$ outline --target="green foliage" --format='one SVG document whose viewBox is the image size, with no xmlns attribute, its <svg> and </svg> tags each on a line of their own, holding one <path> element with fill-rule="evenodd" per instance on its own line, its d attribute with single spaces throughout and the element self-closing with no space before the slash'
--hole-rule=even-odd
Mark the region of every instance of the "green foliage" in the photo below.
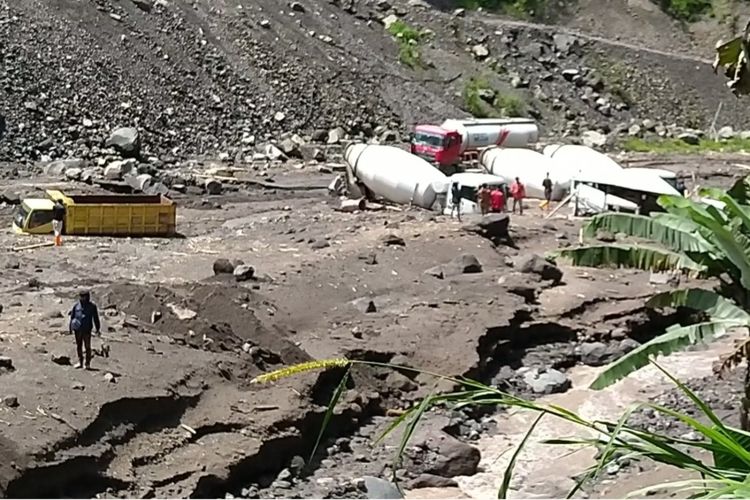
<svg viewBox="0 0 750 500">
<path fill-rule="evenodd" d="M 643 403 L 631 406 L 616 422 L 607 420 L 591 420 L 555 404 L 541 404 L 505 393 L 496 388 L 469 379 L 449 377 L 410 368 L 414 372 L 451 382 L 457 388 L 452 392 L 429 395 L 411 406 L 387 427 L 378 442 L 401 427 L 403 431 L 394 460 L 394 469 L 402 464 L 403 455 L 419 423 L 429 411 L 436 408 L 459 409 L 466 407 L 498 407 L 534 413 L 536 417 L 512 455 L 507 466 L 497 495 L 499 499 L 507 498 L 516 464 L 542 418 L 556 418 L 582 429 L 583 437 L 558 437 L 541 441 L 546 445 L 597 449 L 601 453 L 598 462 L 585 470 L 567 498 L 572 498 L 587 480 L 595 479 L 621 456 L 632 460 L 647 460 L 697 474 L 695 479 L 655 485 L 637 492 L 631 492 L 629 496 L 643 496 L 666 490 L 667 496 L 697 498 L 750 498 L 750 433 L 727 425 L 691 390 L 658 365 L 653 363 L 694 405 L 696 409 L 683 413 L 653 403 Z M 642 408 L 647 408 L 657 414 L 678 420 L 698 436 L 695 440 L 686 440 L 632 426 L 627 423 L 631 415 Z M 350 367 L 361 365 L 398 370 L 407 368 L 383 363 L 342 359 L 318 361 L 319 369 L 327 369 L 347 361 Z M 307 362 L 301 370 L 293 366 L 264 375 L 257 379 L 273 380 L 309 370 L 312 364 Z M 337 390 L 325 413 L 331 415 L 343 394 Z M 684 305 L 700 297 L 687 293 L 678 298 Z M 319 434 L 323 435 L 329 422 L 325 421 Z M 711 460 L 704 459 L 707 452 L 712 456 Z M 394 470 L 394 482 L 398 481 Z M 343 380 L 339 387 L 346 386 Z"/>
<path fill-rule="evenodd" d="M 521 117 L 526 115 L 526 106 L 523 100 L 517 94 L 499 92 L 492 87 L 488 80 L 482 77 L 473 77 L 467 81 L 462 94 L 465 109 L 474 116 L 480 118 L 511 117 Z"/>
<path fill-rule="evenodd" d="M 695 21 L 705 14 L 712 13 L 712 0 L 661 0 L 660 3 L 663 10 L 677 19 L 688 22 Z"/>
<path fill-rule="evenodd" d="M 735 138 L 721 141 L 717 141 L 706 139 L 701 139 L 697 145 L 691 145 L 679 139 L 657 139 L 649 140 L 632 137 L 622 141 L 620 145 L 623 150 L 637 152 L 647 152 L 667 154 L 700 154 L 708 152 L 725 152 L 729 153 L 750 151 L 750 139 Z"/>
<path fill-rule="evenodd" d="M 397 20 L 388 27 L 388 31 L 397 41 L 399 48 L 399 61 L 405 65 L 412 69 L 424 68 L 426 66 L 421 56 L 419 45 L 425 38 L 425 33 L 420 31 L 401 20 Z"/>
<path fill-rule="evenodd" d="M 703 343 L 733 328 L 741 327 L 750 329 L 750 299 L 750 207 L 748 196 L 750 185 L 747 178 L 739 181 L 727 192 L 713 188 L 702 190 L 700 194 L 714 203 L 696 202 L 677 196 L 661 196 L 658 204 L 668 212 L 646 216 L 615 213 L 596 215 L 583 230 L 584 236 L 591 237 L 601 230 L 617 233 L 648 241 L 652 245 L 636 244 L 591 245 L 559 251 L 554 256 L 569 259 L 573 265 L 596 267 L 625 267 L 658 272 L 679 272 L 715 278 L 719 284 L 716 290 L 685 289 L 654 296 L 647 305 L 653 308 L 671 308 L 684 307 L 701 313 L 703 319 L 693 325 L 677 325 L 613 363 L 603 371 L 591 386 L 596 389 L 604 388 L 647 364 L 651 356 L 666 355 L 697 343 Z"/>
<path fill-rule="evenodd" d="M 534 18 L 546 5 L 546 0 L 458 0 L 458 5 L 471 11 L 481 8 L 487 11 L 501 13 L 520 18 Z"/>
</svg>

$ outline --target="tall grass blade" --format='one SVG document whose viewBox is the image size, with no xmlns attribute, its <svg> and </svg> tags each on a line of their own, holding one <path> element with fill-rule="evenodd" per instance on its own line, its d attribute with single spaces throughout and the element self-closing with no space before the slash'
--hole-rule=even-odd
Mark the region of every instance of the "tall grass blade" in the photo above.
<svg viewBox="0 0 750 500">
<path fill-rule="evenodd" d="M 524 448 L 528 440 L 539 423 L 545 415 L 545 413 L 540 413 L 531 425 L 513 454 L 508 465 L 505 470 L 502 483 L 498 493 L 498 499 L 502 500 L 506 499 L 512 477 L 518 456 Z"/>
<path fill-rule="evenodd" d="M 324 434 L 333 415 L 335 408 L 345 389 L 349 378 L 350 366 L 347 366 L 346 370 L 342 378 L 332 396 L 323 419 L 323 421 L 314 446 L 307 464 L 312 463 L 318 448 L 322 440 Z"/>
</svg>

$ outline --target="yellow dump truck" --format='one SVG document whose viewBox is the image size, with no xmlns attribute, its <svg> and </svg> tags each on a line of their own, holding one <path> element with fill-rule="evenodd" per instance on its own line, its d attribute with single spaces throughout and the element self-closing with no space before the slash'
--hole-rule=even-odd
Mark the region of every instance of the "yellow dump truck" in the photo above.
<svg viewBox="0 0 750 500">
<path fill-rule="evenodd" d="M 13 228 L 16 233 L 39 234 L 53 233 L 52 220 L 54 202 L 60 199 L 66 208 L 63 233 L 69 235 L 134 236 L 167 236 L 174 235 L 176 230 L 176 206 L 173 201 L 163 195 L 66 195 L 59 191 L 47 190 L 47 198 L 32 198 L 23 200 L 14 216 Z"/>
</svg>

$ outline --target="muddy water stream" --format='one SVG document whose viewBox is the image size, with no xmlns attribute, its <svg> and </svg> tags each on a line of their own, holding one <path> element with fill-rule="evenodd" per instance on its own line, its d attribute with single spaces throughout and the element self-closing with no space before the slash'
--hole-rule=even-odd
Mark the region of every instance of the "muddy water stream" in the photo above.
<svg viewBox="0 0 750 500">
<path fill-rule="evenodd" d="M 541 421 L 517 462 L 510 498 L 563 498 L 575 484 L 573 478 L 594 463 L 595 451 L 591 449 L 577 450 L 567 447 L 540 444 L 541 440 L 553 438 L 586 436 L 586 430 L 553 417 L 547 417 Z M 574 388 L 564 394 L 558 394 L 541 398 L 540 402 L 557 404 L 573 411 L 588 419 L 605 419 L 616 421 L 632 403 L 647 401 L 673 386 L 655 367 L 647 367 L 603 391 L 593 391 L 586 388 L 602 369 L 580 366 L 569 372 Z M 496 417 L 500 433 L 482 438 L 475 444 L 481 451 L 483 471 L 471 477 L 457 478 L 461 492 L 454 489 L 409 492 L 409 498 L 447 498 L 462 494 L 471 498 L 496 498 L 505 468 L 515 449 L 536 417 L 536 413 L 516 412 Z M 714 362 L 720 354 L 726 352 L 731 342 L 723 339 L 707 349 L 683 353 L 660 359 L 660 364 L 682 381 L 709 376 Z M 606 498 L 622 498 L 630 492 L 656 484 L 688 478 L 685 474 L 671 468 L 654 466 L 637 475 L 625 475 L 607 485 L 602 493 Z"/>
</svg>

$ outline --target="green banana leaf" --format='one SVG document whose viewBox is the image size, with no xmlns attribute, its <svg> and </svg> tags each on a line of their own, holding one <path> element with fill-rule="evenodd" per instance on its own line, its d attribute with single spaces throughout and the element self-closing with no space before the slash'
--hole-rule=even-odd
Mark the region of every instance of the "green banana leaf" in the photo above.
<svg viewBox="0 0 750 500">
<path fill-rule="evenodd" d="M 646 303 L 648 307 L 656 309 L 669 307 L 671 308 L 684 307 L 705 313 L 714 320 L 726 320 L 750 325 L 750 314 L 729 299 L 713 291 L 700 288 L 687 288 L 660 293 L 650 298 Z"/>
<path fill-rule="evenodd" d="M 569 260 L 574 266 L 587 267 L 600 267 L 629 268 L 655 272 L 677 271 L 694 276 L 701 276 L 708 270 L 706 266 L 698 263 L 683 254 L 659 248 L 642 245 L 610 244 L 606 245 L 593 245 L 576 248 L 560 250 L 551 254 L 552 259 L 558 257 Z"/>
<path fill-rule="evenodd" d="M 663 334 L 640 346 L 611 364 L 589 385 L 592 390 L 601 390 L 611 385 L 648 364 L 651 356 L 668 355 L 695 344 L 708 342 L 715 337 L 724 334 L 729 328 L 746 325 L 742 322 L 727 320 L 712 320 L 685 326 L 676 325 L 670 328 Z"/>
<path fill-rule="evenodd" d="M 594 216 L 584 229 L 584 237 L 594 238 L 599 230 L 604 230 L 614 233 L 623 233 L 629 236 L 651 240 L 677 252 L 709 252 L 715 250 L 700 234 L 700 226 L 691 220 L 669 214 L 658 214 L 662 217 L 647 216 L 621 213 L 609 213 Z"/>
</svg>

